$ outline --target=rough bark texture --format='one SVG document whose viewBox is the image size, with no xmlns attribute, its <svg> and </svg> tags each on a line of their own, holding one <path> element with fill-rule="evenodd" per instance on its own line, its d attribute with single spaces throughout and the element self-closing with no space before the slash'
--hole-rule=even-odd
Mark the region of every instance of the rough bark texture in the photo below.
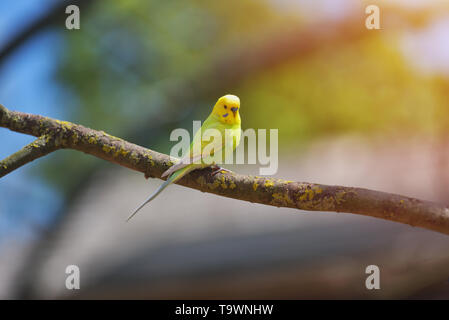
<svg viewBox="0 0 449 320">
<path fill-rule="evenodd" d="M 359 188 L 327 185 L 293 181 L 225 172 L 212 176 L 212 169 L 196 170 L 180 180 L 178 184 L 202 191 L 236 199 L 273 206 L 294 208 L 311 211 L 330 211 L 360 214 L 421 227 L 443 233 L 449 234 L 449 209 L 442 205 L 399 195 Z M 20 112 L 10 111 L 0 105 L 0 126 L 22 133 L 38 137 L 38 139 L 13 155 L 0 162 L 0 177 L 37 158 L 56 150 L 65 148 L 77 150 L 143 173 L 148 177 L 159 177 L 171 164 L 169 156 L 142 147 L 105 133 L 72 123 Z"/>
</svg>

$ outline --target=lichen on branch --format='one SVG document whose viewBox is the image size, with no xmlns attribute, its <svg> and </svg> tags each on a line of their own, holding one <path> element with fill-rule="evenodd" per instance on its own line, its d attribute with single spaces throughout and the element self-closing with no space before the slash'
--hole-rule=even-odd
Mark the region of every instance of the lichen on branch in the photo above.
<svg viewBox="0 0 449 320">
<path fill-rule="evenodd" d="M 449 234 L 449 209 L 444 205 L 394 194 L 360 188 L 324 185 L 320 184 L 238 174 L 223 171 L 214 176 L 209 168 L 192 172 L 180 180 L 178 184 L 202 191 L 230 198 L 279 207 L 293 208 L 310 211 L 329 211 L 359 214 L 407 224 Z M 38 137 L 35 141 L 0 162 L 0 177 L 9 173 L 23 165 L 56 150 L 63 149 L 74 149 L 143 173 L 148 177 L 160 177 L 172 164 L 169 156 L 134 144 L 117 137 L 76 124 L 37 115 L 11 111 L 0 105 L 0 126 L 18 132 Z"/>
</svg>

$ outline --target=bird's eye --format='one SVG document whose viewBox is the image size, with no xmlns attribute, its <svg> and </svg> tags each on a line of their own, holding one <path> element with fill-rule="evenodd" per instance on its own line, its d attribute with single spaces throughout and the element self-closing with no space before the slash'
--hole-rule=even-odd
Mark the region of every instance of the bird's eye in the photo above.
<svg viewBox="0 0 449 320">
<path fill-rule="evenodd" d="M 227 109 L 227 107 L 228 106 L 224 105 L 224 108 Z"/>
</svg>

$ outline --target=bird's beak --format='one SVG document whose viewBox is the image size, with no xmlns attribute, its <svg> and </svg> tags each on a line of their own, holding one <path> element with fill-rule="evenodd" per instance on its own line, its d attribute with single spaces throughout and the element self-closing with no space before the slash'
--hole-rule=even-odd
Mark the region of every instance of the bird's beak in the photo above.
<svg viewBox="0 0 449 320">
<path fill-rule="evenodd" d="M 231 110 L 233 112 L 234 118 L 238 109 L 237 107 L 232 107 Z"/>
</svg>

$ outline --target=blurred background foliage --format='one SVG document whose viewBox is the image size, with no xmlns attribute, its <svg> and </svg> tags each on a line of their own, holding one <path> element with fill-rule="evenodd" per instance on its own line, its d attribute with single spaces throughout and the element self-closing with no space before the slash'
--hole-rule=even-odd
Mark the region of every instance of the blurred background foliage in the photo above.
<svg viewBox="0 0 449 320">
<path fill-rule="evenodd" d="M 95 2 L 83 19 L 83 27 L 78 31 L 65 33 L 66 48 L 57 76 L 74 97 L 65 107 L 70 108 L 73 121 L 123 137 L 167 153 L 171 144 L 168 139 L 171 129 L 178 127 L 191 128 L 191 120 L 204 119 L 217 96 L 197 97 L 192 101 L 176 100 L 176 105 L 170 105 L 166 93 L 176 94 L 177 89 L 195 91 L 195 78 L 208 70 L 210 64 L 229 53 L 236 47 L 246 45 L 248 41 L 256 41 L 271 33 L 280 31 L 291 22 L 300 20 L 294 16 L 287 18 L 262 1 L 244 1 L 227 2 L 181 1 L 115 1 L 111 3 Z M 71 152 L 56 156 L 53 161 L 44 164 L 44 174 L 51 182 L 67 191 L 79 183 L 75 180 L 86 168 L 99 161 L 77 153 Z M 72 172 L 74 179 L 67 179 L 62 172 Z M 135 126 L 143 128 L 139 134 L 133 136 Z M 217 73 L 212 80 L 219 83 L 221 74 Z M 228 92 L 237 92 L 238 86 L 228 88 Z M 243 114 L 251 114 L 249 104 Z M 256 119 L 262 119 L 266 116 L 261 112 Z M 251 125 L 258 124 L 255 118 Z M 160 126 L 168 122 L 170 126 Z"/>
<path fill-rule="evenodd" d="M 72 99 L 65 102 L 64 108 L 70 110 L 68 119 L 145 145 L 168 154 L 171 144 L 168 140 L 169 132 L 176 127 L 191 128 L 191 119 L 204 119 L 217 96 L 210 94 L 184 100 L 180 99 L 173 106 L 165 94 L 185 90 L 197 91 L 195 80 L 219 59 L 241 47 L 253 44 L 295 28 L 305 27 L 300 12 L 281 10 L 274 4 L 266 1 L 238 0 L 226 2 L 182 1 L 131 1 L 95 2 L 83 16 L 81 30 L 74 32 L 64 32 L 65 49 L 57 73 L 58 80 L 71 92 Z M 435 129 L 436 115 L 446 108 L 445 99 L 432 77 L 417 73 L 405 60 L 397 45 L 402 34 L 391 32 L 386 36 L 381 32 L 356 42 L 325 45 L 311 55 L 276 64 L 229 86 L 226 90 L 242 97 L 243 128 L 280 128 L 280 146 L 284 149 L 305 147 L 313 139 L 345 133 L 370 134 L 389 131 L 430 132 Z M 42 162 L 44 176 L 53 184 L 68 193 L 77 185 L 84 172 L 101 161 L 75 152 L 65 152 L 54 155 L 52 161 Z M 219 83 L 221 75 L 218 71 L 210 80 Z M 136 127 L 142 128 L 137 136 L 133 134 Z M 240 65 L 227 66 L 238 71 Z"/>
</svg>

